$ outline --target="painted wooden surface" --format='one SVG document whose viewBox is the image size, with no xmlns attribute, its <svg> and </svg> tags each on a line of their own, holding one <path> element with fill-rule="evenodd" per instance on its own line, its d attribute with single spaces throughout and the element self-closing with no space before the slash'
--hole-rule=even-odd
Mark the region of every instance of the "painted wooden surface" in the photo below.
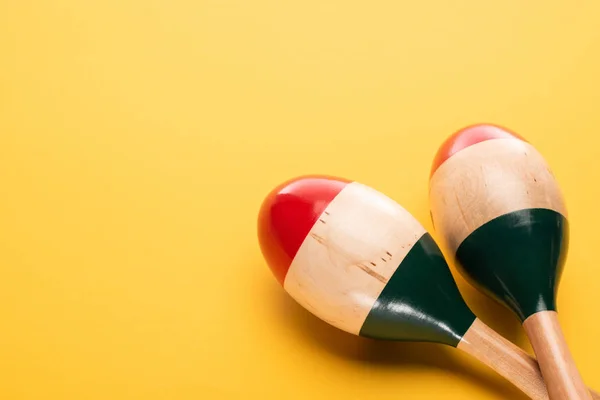
<svg viewBox="0 0 600 400">
<path fill-rule="evenodd" d="M 355 182 L 348 185 L 327 207 L 310 231 L 292 262 L 284 283 L 284 288 L 296 301 L 322 319 L 347 332 L 358 334 L 368 314 L 385 286 L 412 247 L 426 231 L 421 224 L 403 208 L 382 194 L 364 185 Z"/>
<path fill-rule="evenodd" d="M 430 181 L 430 203 L 432 219 L 451 254 L 455 255 L 459 270 L 471 283 L 510 308 L 524 321 L 533 321 L 527 330 L 549 389 L 550 398 L 554 400 L 591 398 L 561 335 L 557 321 L 546 321 L 545 328 L 535 329 L 540 316 L 554 315 L 556 296 L 568 247 L 568 226 L 566 206 L 558 184 L 546 161 L 534 147 L 517 137 L 489 139 L 472 143 L 454 153 L 437 168 Z M 462 135 L 467 139 L 477 133 L 467 129 L 451 137 L 452 142 Z M 446 152 L 444 143 L 441 152 Z"/>
<path fill-rule="evenodd" d="M 425 233 L 406 256 L 376 301 L 361 330 L 361 335 L 380 339 L 401 340 L 441 343 L 456 347 L 475 319 L 474 315 L 463 300 L 441 251 L 429 233 Z"/>
<path fill-rule="evenodd" d="M 539 361 L 542 372 L 551 400 L 568 400 L 591 399 L 591 394 L 585 386 L 567 345 L 559 323 L 557 313 L 553 311 L 544 311 L 533 315 L 527 319 L 523 325 Z"/>
<path fill-rule="evenodd" d="M 300 179 L 292 179 L 281 184 L 272 190 L 264 201 L 259 213 L 258 224 L 258 234 L 262 252 L 269 266 L 279 282 L 283 284 L 289 268 L 300 247 L 315 223 L 329 204 L 349 182 L 343 179 L 330 179 L 324 176 L 307 176 Z"/>
<path fill-rule="evenodd" d="M 261 208 L 259 220 L 259 241 L 272 270 L 276 277 L 281 280 L 286 291 L 301 305 L 323 320 L 344 331 L 380 339 L 430 341 L 456 346 L 475 318 L 462 299 L 440 249 L 418 221 L 396 202 L 376 190 L 356 182 L 348 184 L 342 179 L 305 177 L 289 181 L 279 186 L 267 196 Z M 281 258 L 270 256 L 279 250 L 272 247 L 280 247 L 293 258 L 289 267 Z M 286 274 L 281 278 L 281 273 L 286 270 Z"/>
<path fill-rule="evenodd" d="M 567 212 L 563 198 L 554 176 L 540 153 L 528 143 L 515 139 L 495 139 L 478 143 L 468 147 L 455 154 L 441 165 L 433 175 L 430 182 L 430 207 L 435 228 L 442 238 L 449 251 L 453 254 L 465 238 L 482 225 L 501 215 L 528 208 L 545 208 L 556 211 L 567 217 Z"/>
<path fill-rule="evenodd" d="M 477 124 L 462 129 L 456 132 L 447 139 L 438 150 L 433 162 L 430 175 L 432 176 L 442 164 L 448 160 L 452 156 L 470 146 L 486 141 L 496 139 L 517 139 L 523 141 L 527 141 L 516 133 L 499 126 L 487 124 Z"/>
<path fill-rule="evenodd" d="M 546 209 L 524 209 L 503 215 L 492 220 L 477 229 L 463 241 L 456 253 L 456 268 L 470 283 L 509 308 L 523 321 L 531 315 L 540 311 L 556 310 L 556 293 L 565 263 L 569 241 L 569 222 L 559 213 Z"/>
</svg>

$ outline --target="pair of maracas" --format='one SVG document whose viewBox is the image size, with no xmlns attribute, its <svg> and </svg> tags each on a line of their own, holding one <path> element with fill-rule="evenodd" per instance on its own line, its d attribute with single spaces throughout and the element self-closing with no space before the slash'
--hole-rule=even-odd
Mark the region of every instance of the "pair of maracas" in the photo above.
<svg viewBox="0 0 600 400">
<path fill-rule="evenodd" d="M 376 339 L 433 342 L 457 347 L 488 365 L 533 399 L 570 400 L 600 398 L 585 386 L 562 335 L 556 312 L 556 294 L 568 246 L 568 227 L 566 208 L 556 180 L 540 153 L 519 135 L 493 125 L 475 125 L 455 133 L 440 148 L 434 161 L 430 181 L 430 204 L 433 223 L 448 251 L 456 259 L 458 268 L 468 281 L 515 312 L 522 322 L 537 357 L 537 361 L 476 318 L 463 299 L 441 251 L 425 228 L 407 211 L 387 196 L 358 182 L 324 176 L 300 177 L 281 184 L 268 195 L 261 207 L 258 226 L 261 249 L 271 269 L 288 294 L 317 317 L 346 332 Z"/>
</svg>

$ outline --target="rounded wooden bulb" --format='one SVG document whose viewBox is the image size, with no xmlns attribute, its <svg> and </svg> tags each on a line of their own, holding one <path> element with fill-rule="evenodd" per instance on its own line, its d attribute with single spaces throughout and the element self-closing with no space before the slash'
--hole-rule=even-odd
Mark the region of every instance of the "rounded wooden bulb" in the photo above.
<svg viewBox="0 0 600 400">
<path fill-rule="evenodd" d="M 397 203 L 375 190 L 359 183 L 337 178 L 312 176 L 294 179 L 278 186 L 267 196 L 261 208 L 258 225 L 259 239 L 263 254 L 275 276 L 291 296 L 299 303 L 321 319 L 349 333 L 382 339 L 400 340 L 431 341 L 456 346 L 475 318 L 462 299 L 439 248 L 418 221 Z"/>
<path fill-rule="evenodd" d="M 455 133 L 441 146 L 434 160 L 430 182 L 430 205 L 433 222 L 450 254 L 454 255 L 459 270 L 471 283 L 515 312 L 522 322 L 537 357 L 552 400 L 568 400 L 591 399 L 566 344 L 556 313 L 556 296 L 568 249 L 569 233 L 566 206 L 558 184 L 548 165 L 540 153 L 520 136 L 506 129 L 491 125 L 475 125 Z"/>
<path fill-rule="evenodd" d="M 519 135 L 494 125 L 474 125 L 458 131 L 442 144 L 434 160 L 430 184 L 430 204 L 433 223 L 448 251 L 456 257 L 459 270 L 472 283 L 514 311 L 523 321 L 536 312 L 556 309 L 555 295 L 561 274 L 568 245 L 568 224 L 566 207 L 558 185 L 549 167 L 539 152 Z"/>
</svg>

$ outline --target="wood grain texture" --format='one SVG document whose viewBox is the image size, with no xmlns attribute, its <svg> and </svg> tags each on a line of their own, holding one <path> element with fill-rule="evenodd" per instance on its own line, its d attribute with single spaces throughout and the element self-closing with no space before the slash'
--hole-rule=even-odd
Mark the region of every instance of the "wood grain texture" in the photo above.
<svg viewBox="0 0 600 400">
<path fill-rule="evenodd" d="M 445 140 L 438 150 L 434 159 L 431 170 L 430 177 L 434 174 L 439 166 L 457 153 L 471 146 L 488 140 L 503 139 L 515 139 L 527 142 L 522 136 L 502 126 L 490 124 L 473 124 L 457 131 Z"/>
<path fill-rule="evenodd" d="M 537 361 L 521 349 L 495 332 L 477 318 L 459 344 L 457 348 L 469 354 L 488 366 L 512 383 L 531 398 L 535 400 L 545 400 L 549 398 L 547 390 Z"/>
<path fill-rule="evenodd" d="M 556 211 L 567 217 L 567 212 L 563 197 L 554 176 L 540 153 L 528 143 L 515 139 L 495 139 L 475 144 L 457 153 L 441 165 L 431 178 L 429 196 L 431 213 L 435 229 L 439 232 L 445 246 L 453 255 L 464 239 L 476 229 L 493 219 L 507 213 L 527 208 L 544 208 Z"/>
<path fill-rule="evenodd" d="M 567 345 L 559 323 L 557 313 L 553 311 L 543 311 L 533 315 L 526 320 L 523 325 L 531 343 L 540 365 L 541 371 L 547 386 L 551 400 L 568 400 L 591 399 L 591 395 L 585 386 Z"/>
<path fill-rule="evenodd" d="M 477 318 L 457 347 L 490 367 L 534 400 L 545 400 L 550 398 L 540 367 L 536 359 L 514 344 L 498 334 Z M 589 388 L 590 394 L 594 400 L 600 400 L 600 394 Z"/>
<path fill-rule="evenodd" d="M 346 186 L 329 205 L 315 224 L 293 260 L 284 283 L 285 290 L 301 305 L 323 320 L 347 332 L 358 334 L 369 312 L 388 281 L 414 244 L 425 234 L 425 229 L 414 217 L 398 204 L 378 191 L 355 182 Z"/>
<path fill-rule="evenodd" d="M 297 252 L 315 223 L 329 204 L 349 182 L 342 178 L 334 178 L 326 176 L 309 175 L 296 177 L 288 180 L 275 187 L 264 199 L 259 212 L 257 224 L 257 232 L 261 251 L 275 277 L 282 285 Z"/>
</svg>

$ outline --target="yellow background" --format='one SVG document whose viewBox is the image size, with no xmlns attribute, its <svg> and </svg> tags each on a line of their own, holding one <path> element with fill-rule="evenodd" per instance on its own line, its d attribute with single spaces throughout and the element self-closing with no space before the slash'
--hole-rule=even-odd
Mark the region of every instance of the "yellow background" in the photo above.
<svg viewBox="0 0 600 400">
<path fill-rule="evenodd" d="M 4 400 L 163 399 L 519 399 L 521 395 L 502 379 L 454 349 L 431 344 L 376 343 L 346 335 L 312 317 L 284 294 L 262 260 L 255 236 L 256 212 L 265 193 L 285 178 L 308 173 L 326 173 L 358 180 L 385 192 L 405 206 L 430 230 L 426 180 L 438 144 L 454 130 L 475 122 L 501 123 L 523 134 L 546 156 L 564 188 L 571 216 L 572 244 L 559 295 L 561 318 L 572 352 L 587 383 L 600 390 L 599 248 L 600 202 L 600 3 L 596 1 L 380 1 L 172 0 L 34 1 L 0 0 L 0 398 Z M 483 320 L 518 344 L 529 348 L 516 318 L 456 278 L 468 302 Z"/>
</svg>

